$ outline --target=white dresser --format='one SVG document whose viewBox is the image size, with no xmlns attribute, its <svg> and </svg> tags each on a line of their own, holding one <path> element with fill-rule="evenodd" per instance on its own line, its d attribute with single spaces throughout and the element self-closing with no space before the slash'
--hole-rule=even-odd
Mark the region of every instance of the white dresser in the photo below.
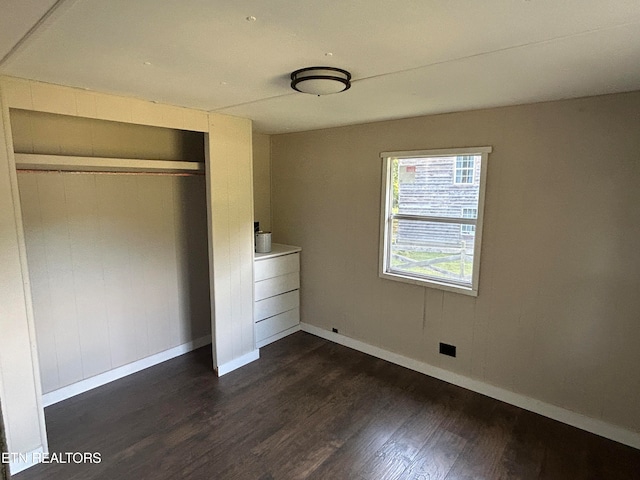
<svg viewBox="0 0 640 480">
<path fill-rule="evenodd" d="M 254 315 L 256 348 L 259 348 L 299 330 L 300 317 L 299 302 L 300 274 L 300 247 L 278 244 L 273 243 L 271 253 L 255 253 L 254 284 Z"/>
</svg>

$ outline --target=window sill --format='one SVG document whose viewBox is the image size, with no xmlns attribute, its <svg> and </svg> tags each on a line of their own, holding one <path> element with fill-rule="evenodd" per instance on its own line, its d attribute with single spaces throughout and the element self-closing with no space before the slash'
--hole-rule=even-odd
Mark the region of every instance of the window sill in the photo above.
<svg viewBox="0 0 640 480">
<path fill-rule="evenodd" d="M 380 272 L 379 277 L 383 279 L 397 281 L 424 287 L 437 289 L 469 296 L 476 297 L 478 296 L 478 290 L 471 287 L 467 287 L 450 284 L 433 280 L 422 279 L 401 275 L 401 274 L 385 272 Z"/>
</svg>

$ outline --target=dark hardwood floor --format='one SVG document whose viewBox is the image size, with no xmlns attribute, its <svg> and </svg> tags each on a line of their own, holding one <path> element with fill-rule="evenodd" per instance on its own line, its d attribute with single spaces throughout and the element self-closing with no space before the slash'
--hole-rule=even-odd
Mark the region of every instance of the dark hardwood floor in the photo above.
<svg viewBox="0 0 640 480">
<path fill-rule="evenodd" d="M 52 464 L 36 466 L 14 477 L 19 480 L 134 479 L 260 479 L 430 479 L 640 479 L 640 449 L 639 451 L 301 332 L 261 349 L 260 360 L 218 379 L 211 370 L 211 354 L 206 347 L 47 408 L 46 416 L 51 452 L 100 452 L 102 460 L 100 464 Z"/>
</svg>

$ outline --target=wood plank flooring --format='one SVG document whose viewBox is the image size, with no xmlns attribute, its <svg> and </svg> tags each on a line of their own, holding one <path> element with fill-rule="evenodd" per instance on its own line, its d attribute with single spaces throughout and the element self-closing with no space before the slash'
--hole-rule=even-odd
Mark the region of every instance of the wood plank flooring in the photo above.
<svg viewBox="0 0 640 480">
<path fill-rule="evenodd" d="M 102 460 L 99 464 L 41 464 L 13 477 L 18 480 L 177 479 L 237 479 L 241 480 L 344 479 L 460 480 L 465 479 L 640 479 L 640 450 L 636 450 L 301 332 L 261 349 L 260 360 L 218 379 L 212 372 L 210 351 L 206 347 L 47 408 L 46 416 L 51 452 L 100 452 Z"/>
</svg>

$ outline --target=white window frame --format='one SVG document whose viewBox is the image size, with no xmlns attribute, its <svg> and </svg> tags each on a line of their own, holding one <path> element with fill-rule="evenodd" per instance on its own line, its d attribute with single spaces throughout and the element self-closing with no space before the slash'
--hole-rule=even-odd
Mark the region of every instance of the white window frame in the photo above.
<svg viewBox="0 0 640 480">
<path fill-rule="evenodd" d="M 380 229 L 379 260 L 379 277 L 382 278 L 454 292 L 472 296 L 478 296 L 479 286 L 480 264 L 486 183 L 488 154 L 492 152 L 492 147 L 488 146 L 481 147 L 457 148 L 431 150 L 382 152 L 380 156 L 382 160 L 382 183 Z M 455 156 L 461 155 L 480 155 L 480 179 L 477 218 L 450 218 L 416 215 L 393 215 L 392 210 L 392 174 L 391 169 L 392 159 Z M 389 268 L 390 262 L 390 246 L 392 227 L 392 220 L 401 218 L 412 220 L 474 225 L 476 229 L 475 235 L 473 269 L 471 286 L 457 284 L 438 279 L 427 278 L 402 272 L 393 271 Z"/>
</svg>

